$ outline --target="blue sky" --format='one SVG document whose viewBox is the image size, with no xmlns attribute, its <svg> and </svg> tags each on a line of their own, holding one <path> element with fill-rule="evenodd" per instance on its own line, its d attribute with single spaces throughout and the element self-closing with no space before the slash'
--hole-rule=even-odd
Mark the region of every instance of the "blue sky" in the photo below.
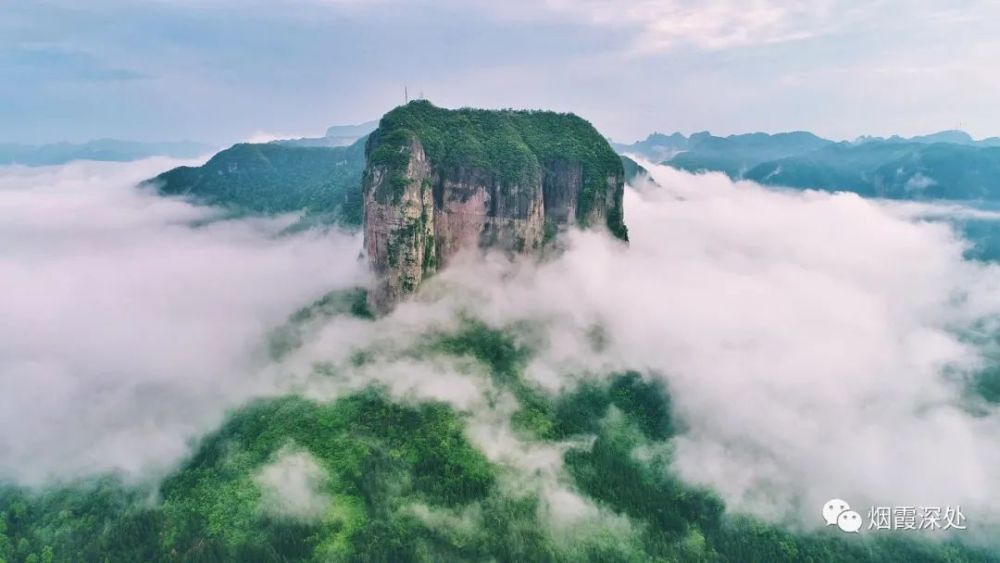
<svg viewBox="0 0 1000 563">
<path fill-rule="evenodd" d="M 977 137 L 1000 135 L 1000 2 L 995 0 L 936 2 L 925 0 L 740 0 L 273 0 L 0 0 L 0 140 L 33 143 L 111 137 L 145 140 L 193 139 L 221 144 L 254 137 L 319 134 L 327 125 L 366 122 L 402 101 L 403 85 L 442 106 L 527 107 L 577 112 L 615 140 L 632 141 L 654 130 L 717 133 L 806 129 L 837 139 L 866 134 L 916 134 L 960 126 Z"/>
</svg>

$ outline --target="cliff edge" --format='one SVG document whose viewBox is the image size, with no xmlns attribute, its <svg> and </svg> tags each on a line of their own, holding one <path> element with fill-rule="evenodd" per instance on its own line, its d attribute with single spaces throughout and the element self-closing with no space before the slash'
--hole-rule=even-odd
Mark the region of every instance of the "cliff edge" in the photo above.
<svg viewBox="0 0 1000 563">
<path fill-rule="evenodd" d="M 423 279 L 446 265 L 460 251 L 467 248 L 495 248 L 514 253 L 535 253 L 558 232 L 572 225 L 603 228 L 622 240 L 627 240 L 622 207 L 624 172 L 620 158 L 590 123 L 575 115 L 541 111 L 441 109 L 422 99 L 389 111 L 366 142 L 367 164 L 362 181 L 365 249 L 377 282 L 368 295 L 370 304 L 377 313 L 387 312 L 402 296 L 415 290 Z"/>
</svg>

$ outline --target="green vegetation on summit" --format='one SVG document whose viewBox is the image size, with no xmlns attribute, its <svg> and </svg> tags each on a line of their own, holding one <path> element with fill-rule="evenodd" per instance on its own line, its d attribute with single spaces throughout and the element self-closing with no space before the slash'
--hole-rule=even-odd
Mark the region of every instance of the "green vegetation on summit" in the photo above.
<svg viewBox="0 0 1000 563">
<path fill-rule="evenodd" d="M 394 179 L 389 184 L 397 197 L 402 190 L 411 141 L 417 138 L 431 163 L 446 173 L 464 169 L 478 168 L 494 174 L 501 190 L 543 177 L 546 170 L 561 163 L 571 163 L 582 167 L 582 189 L 577 201 L 576 220 L 585 225 L 589 213 L 605 196 L 609 177 L 621 178 L 624 174 L 620 158 L 590 123 L 576 115 L 543 111 L 463 109 L 451 110 L 437 107 L 424 100 L 417 100 L 388 112 L 382 119 L 378 129 L 369 138 L 369 165 L 387 167 Z M 621 194 L 610 194 L 614 200 L 608 211 L 606 221 L 611 232 L 620 238 L 628 238 L 621 210 Z"/>
<path fill-rule="evenodd" d="M 368 163 L 363 177 L 365 250 L 376 280 L 368 297 L 374 313 L 384 314 L 465 249 L 488 249 L 514 255 L 531 255 L 540 252 L 558 233 L 574 226 L 604 228 L 619 239 L 628 241 L 623 209 L 625 171 L 621 159 L 591 124 L 576 115 L 541 111 L 444 109 L 418 99 L 387 113 L 369 138 L 366 149 Z"/>
<path fill-rule="evenodd" d="M 365 164 L 363 138 L 347 147 L 295 146 L 278 143 L 256 144 L 238 144 L 215 155 L 204 165 L 197 167 L 180 167 L 163 173 L 148 182 L 165 194 L 189 196 L 202 203 L 227 207 L 239 213 L 256 214 L 274 214 L 303 211 L 311 215 L 329 217 L 351 226 L 360 226 L 362 214 L 360 183 Z"/>
</svg>

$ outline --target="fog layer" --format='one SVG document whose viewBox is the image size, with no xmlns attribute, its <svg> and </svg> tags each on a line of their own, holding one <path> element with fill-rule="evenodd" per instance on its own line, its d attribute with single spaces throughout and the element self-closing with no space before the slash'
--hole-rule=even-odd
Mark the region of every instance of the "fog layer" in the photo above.
<svg viewBox="0 0 1000 563">
<path fill-rule="evenodd" d="M 81 163 L 45 168 L 0 167 L 0 441 L 0 475 L 29 482 L 116 470 L 134 477 L 160 473 L 188 452 L 188 442 L 219 424 L 224 410 L 250 395 L 266 391 L 270 384 L 255 376 L 266 357 L 263 345 L 267 331 L 327 290 L 360 282 L 362 269 L 355 259 L 359 241 L 345 235 L 308 233 L 292 236 L 276 236 L 291 219 L 211 221 L 218 211 L 159 196 L 136 187 L 136 183 L 177 163 L 162 158 L 126 164 Z"/>
<path fill-rule="evenodd" d="M 160 199 L 131 187 L 163 166 L 162 161 L 130 165 L 79 165 L 28 172 L 11 168 L 0 173 L 0 271 L 4 323 L 0 331 L 0 470 L 23 480 L 120 468 L 134 474 L 174 464 L 188 452 L 188 440 L 218 423 L 226 409 L 254 395 L 294 391 L 325 400 L 378 381 L 400 398 L 445 400 L 469 416 L 468 436 L 492 461 L 520 469 L 543 489 L 550 513 L 594 513 L 594 507 L 576 498 L 560 471 L 560 452 L 583 444 L 542 444 L 512 431 L 508 416 L 517 407 L 468 362 L 400 353 L 428 332 L 455 326 L 464 315 L 498 326 L 521 326 L 535 353 L 525 375 L 539 387 L 554 393 L 620 369 L 636 369 L 666 382 L 682 432 L 673 442 L 673 467 L 684 479 L 716 489 L 731 509 L 818 527 L 820 506 L 829 498 L 844 498 L 854 506 L 961 505 L 970 521 L 989 522 L 1000 493 L 1000 415 L 968 394 L 966 381 L 985 364 L 982 337 L 993 333 L 1000 310 L 1000 270 L 962 257 L 968 244 L 945 224 L 922 219 L 968 212 L 959 208 L 881 203 L 846 194 L 771 190 L 713 175 L 696 176 L 645 163 L 661 187 L 637 186 L 625 195 L 631 244 L 623 245 L 600 233 L 570 233 L 564 254 L 541 262 L 469 255 L 426 285 L 413 300 L 377 322 L 341 317 L 319 323 L 306 333 L 303 346 L 273 365 L 264 352 L 265 333 L 322 292 L 361 281 L 357 239 L 327 232 L 277 237 L 282 221 L 222 221 L 195 228 L 188 224 L 209 212 L 182 202 Z M 370 362 L 351 362 L 358 350 L 367 351 Z"/>
</svg>

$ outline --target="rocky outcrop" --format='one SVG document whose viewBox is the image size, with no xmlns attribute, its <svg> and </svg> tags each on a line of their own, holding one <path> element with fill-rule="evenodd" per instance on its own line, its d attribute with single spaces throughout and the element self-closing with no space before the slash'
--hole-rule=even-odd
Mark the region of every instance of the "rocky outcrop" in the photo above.
<svg viewBox="0 0 1000 563">
<path fill-rule="evenodd" d="M 445 266 L 464 248 L 492 248 L 514 253 L 535 253 L 558 232 L 572 225 L 603 228 L 619 238 L 628 240 L 622 212 L 624 173 L 622 163 L 603 137 L 586 121 L 574 115 L 549 112 L 454 110 L 441 109 L 421 100 L 399 107 L 385 115 L 366 146 L 367 164 L 363 180 L 365 249 L 377 282 L 368 295 L 370 304 L 376 312 L 385 313 L 404 295 L 415 290 L 423 279 Z"/>
</svg>

